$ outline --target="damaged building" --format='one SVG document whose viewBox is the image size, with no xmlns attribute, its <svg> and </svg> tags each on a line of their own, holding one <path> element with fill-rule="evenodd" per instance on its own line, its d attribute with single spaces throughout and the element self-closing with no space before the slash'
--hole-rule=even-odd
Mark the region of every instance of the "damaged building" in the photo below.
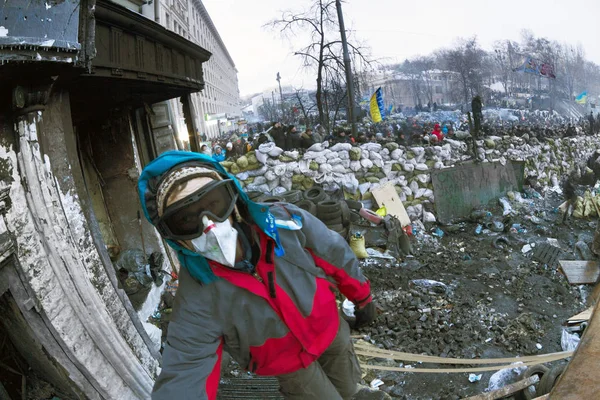
<svg viewBox="0 0 600 400">
<path fill-rule="evenodd" d="M 211 58 L 211 53 L 145 17 L 114 2 L 105 0 L 38 2 L 5 1 L 0 4 L 0 176 L 0 235 L 1 241 L 0 288 L 0 352 L 11 355 L 3 372 L 2 394 L 25 397 L 32 386 L 27 380 L 31 375 L 52 385 L 56 397 L 100 399 L 148 398 L 160 366 L 160 330 L 145 322 L 156 307 L 165 284 L 160 277 L 171 273 L 175 262 L 152 227 L 140 217 L 136 183 L 141 168 L 163 151 L 184 148 L 198 150 L 197 127 L 191 111 L 191 95 L 204 89 L 203 64 Z M 143 287 L 123 278 L 118 266 L 123 259 L 146 266 L 152 264 L 154 280 Z M 168 99 L 178 99 L 189 135 L 187 144 L 176 137 L 168 108 Z"/>
</svg>

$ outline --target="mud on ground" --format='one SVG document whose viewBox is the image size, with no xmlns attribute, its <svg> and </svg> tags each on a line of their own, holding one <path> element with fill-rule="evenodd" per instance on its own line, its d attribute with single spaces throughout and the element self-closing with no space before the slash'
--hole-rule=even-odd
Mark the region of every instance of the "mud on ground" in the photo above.
<svg viewBox="0 0 600 400">
<path fill-rule="evenodd" d="M 523 245 L 547 243 L 547 238 L 556 238 L 563 251 L 560 259 L 580 259 L 574 248 L 576 241 L 592 242 L 596 221 L 569 219 L 565 225 L 561 224 L 562 215 L 555 210 L 562 201 L 559 195 L 551 193 L 544 198 L 520 207 L 510 223 L 518 223 L 528 232 L 498 233 L 485 230 L 479 235 L 475 234 L 476 223 L 466 223 L 459 226 L 443 227 L 444 235 L 440 238 L 428 234 L 416 236 L 413 240 L 414 257 L 400 263 L 366 260 L 362 269 L 371 281 L 379 313 L 377 321 L 360 331 L 368 342 L 380 347 L 409 353 L 462 358 L 488 358 L 539 355 L 561 351 L 562 324 L 570 317 L 586 308 L 586 294 L 591 287 L 571 286 L 556 265 L 549 266 L 533 260 L 533 251 L 523 254 Z M 458 399 L 485 392 L 493 372 L 483 372 L 480 382 L 470 383 L 468 373 L 424 374 L 366 370 L 365 383 L 379 377 L 386 384 L 380 388 L 397 399 Z M 362 357 L 362 362 L 391 366 L 404 366 L 401 362 L 382 359 L 371 360 Z M 495 248 L 491 241 L 501 235 L 509 239 L 504 249 Z M 489 209 L 493 215 L 487 219 L 502 221 L 502 208 Z M 407 364 L 416 367 L 437 368 L 436 364 Z M 426 280 L 432 280 L 445 284 L 426 287 Z M 537 224 L 530 221 L 530 216 L 538 216 Z"/>
</svg>

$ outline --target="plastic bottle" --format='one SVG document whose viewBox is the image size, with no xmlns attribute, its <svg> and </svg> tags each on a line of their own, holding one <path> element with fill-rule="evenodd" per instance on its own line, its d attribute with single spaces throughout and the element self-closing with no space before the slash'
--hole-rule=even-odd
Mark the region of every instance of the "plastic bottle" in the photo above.
<svg viewBox="0 0 600 400">
<path fill-rule="evenodd" d="M 475 234 L 478 235 L 480 235 L 482 233 L 483 227 L 481 224 L 478 224 L 475 230 Z"/>
</svg>

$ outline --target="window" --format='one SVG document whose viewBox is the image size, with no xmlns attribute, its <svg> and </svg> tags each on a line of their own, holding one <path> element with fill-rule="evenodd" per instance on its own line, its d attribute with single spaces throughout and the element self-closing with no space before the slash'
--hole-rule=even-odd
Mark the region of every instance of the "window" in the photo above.
<svg viewBox="0 0 600 400">
<path fill-rule="evenodd" d="M 167 12 L 166 15 L 166 28 L 169 29 L 171 28 L 171 25 L 170 16 Z"/>
<path fill-rule="evenodd" d="M 442 87 L 440 86 L 436 86 L 435 88 L 436 94 L 441 94 L 442 92 Z"/>
</svg>

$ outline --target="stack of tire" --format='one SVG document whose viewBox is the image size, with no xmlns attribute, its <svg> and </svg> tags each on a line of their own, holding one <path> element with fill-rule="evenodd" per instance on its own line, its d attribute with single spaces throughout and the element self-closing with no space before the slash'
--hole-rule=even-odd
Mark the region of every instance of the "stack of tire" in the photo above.
<svg viewBox="0 0 600 400">
<path fill-rule="evenodd" d="M 283 193 L 278 196 L 269 195 L 258 192 L 248 192 L 250 199 L 257 202 L 266 203 L 285 202 L 293 204 L 317 217 L 332 230 L 347 238 L 350 222 L 357 222 L 360 218 L 358 211 L 362 208 L 362 204 L 358 201 L 345 200 L 337 201 L 332 201 L 324 190 L 319 187 L 314 187 L 303 192 L 299 190 L 293 190 Z"/>
<path fill-rule="evenodd" d="M 336 201 L 331 200 L 321 187 L 314 187 L 303 192 L 304 199 L 296 204 L 300 208 L 304 209 L 317 217 L 330 229 L 338 233 L 346 239 L 348 235 L 350 222 L 356 222 L 359 218 L 358 211 L 362 206 L 361 202 L 344 201 L 346 200 Z"/>
</svg>

